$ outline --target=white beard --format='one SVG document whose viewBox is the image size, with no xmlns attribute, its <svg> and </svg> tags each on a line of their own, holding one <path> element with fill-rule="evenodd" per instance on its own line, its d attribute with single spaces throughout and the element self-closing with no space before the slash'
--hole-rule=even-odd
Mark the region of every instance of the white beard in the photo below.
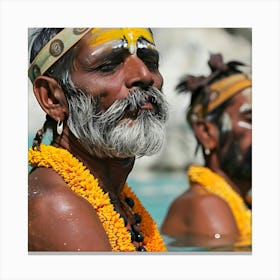
<svg viewBox="0 0 280 280">
<path fill-rule="evenodd" d="M 103 114 L 99 110 L 98 98 L 81 93 L 71 94 L 68 101 L 69 105 L 69 117 L 67 123 L 71 131 L 84 147 L 90 154 L 101 158 L 108 157 L 120 158 L 139 157 L 146 155 L 152 155 L 158 152 L 163 145 L 165 132 L 165 123 L 167 119 L 167 103 L 162 93 L 151 86 L 149 89 L 145 90 L 138 89 L 131 92 L 127 98 L 115 101 Z M 122 118 L 124 113 L 135 110 L 147 102 L 147 96 L 153 98 L 156 110 L 139 110 L 136 119 L 128 118 Z"/>
</svg>

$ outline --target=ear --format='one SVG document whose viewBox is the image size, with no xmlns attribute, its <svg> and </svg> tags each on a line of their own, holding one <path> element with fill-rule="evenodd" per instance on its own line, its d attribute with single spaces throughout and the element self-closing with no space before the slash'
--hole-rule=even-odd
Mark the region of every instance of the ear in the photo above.
<svg viewBox="0 0 280 280">
<path fill-rule="evenodd" d="M 33 86 L 33 89 L 35 96 L 41 107 L 48 115 L 56 121 L 63 121 L 68 115 L 68 106 L 66 98 L 64 93 L 62 89 L 56 80 L 50 77 L 44 76 L 40 76 L 35 79 Z"/>
<path fill-rule="evenodd" d="M 208 149 L 211 151 L 215 150 L 218 146 L 219 142 L 218 144 L 219 138 L 218 129 L 215 124 L 212 123 L 204 119 L 198 119 L 194 124 L 193 122 L 193 127 L 196 137 L 203 147 L 204 149 Z"/>
</svg>

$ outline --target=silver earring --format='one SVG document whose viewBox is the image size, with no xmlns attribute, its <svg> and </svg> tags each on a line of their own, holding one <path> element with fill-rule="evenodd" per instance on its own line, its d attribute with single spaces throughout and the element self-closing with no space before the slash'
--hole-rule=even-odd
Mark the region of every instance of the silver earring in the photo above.
<svg viewBox="0 0 280 280">
<path fill-rule="evenodd" d="M 57 131 L 58 135 L 61 135 L 63 130 L 63 121 L 59 120 L 57 123 Z"/>
<path fill-rule="evenodd" d="M 210 155 L 211 153 L 210 149 L 206 148 L 205 147 L 204 152 L 206 155 Z"/>
</svg>

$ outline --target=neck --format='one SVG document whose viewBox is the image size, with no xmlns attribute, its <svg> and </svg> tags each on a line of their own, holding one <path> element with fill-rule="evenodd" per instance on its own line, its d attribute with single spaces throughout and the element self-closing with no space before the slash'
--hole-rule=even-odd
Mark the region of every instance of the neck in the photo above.
<svg viewBox="0 0 280 280">
<path fill-rule="evenodd" d="M 209 156 L 205 158 L 205 166 L 212 170 L 214 172 L 218 174 L 225 179 L 228 184 L 244 199 L 247 193 L 251 188 L 251 180 L 246 180 L 239 178 L 229 176 L 221 167 L 216 155 L 214 153 Z"/>
<path fill-rule="evenodd" d="M 244 199 L 248 192 L 251 188 L 251 180 L 248 180 L 237 178 L 232 177 L 231 180 L 234 184 L 236 186 L 238 186 L 239 192 L 240 194 L 243 198 Z"/>
<path fill-rule="evenodd" d="M 109 192 L 111 195 L 119 197 L 120 192 L 121 192 L 126 181 L 128 176 L 132 169 L 134 164 L 135 158 L 127 158 L 123 159 L 119 158 L 100 158 L 93 156 L 87 152 L 75 137 L 66 126 L 61 136 L 57 137 L 53 142 L 53 146 L 60 147 L 66 149 L 74 156 L 86 166 L 90 171 L 98 180 L 100 185 L 105 192 Z"/>
</svg>

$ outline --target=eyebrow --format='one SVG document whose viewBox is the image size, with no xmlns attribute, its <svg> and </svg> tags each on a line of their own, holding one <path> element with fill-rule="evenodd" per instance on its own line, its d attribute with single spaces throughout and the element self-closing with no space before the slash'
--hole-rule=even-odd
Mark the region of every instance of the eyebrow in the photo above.
<svg viewBox="0 0 280 280">
<path fill-rule="evenodd" d="M 115 59 L 116 57 L 121 56 L 128 55 L 129 53 L 128 49 L 122 47 L 120 48 L 109 48 L 101 50 L 101 49 L 96 51 L 96 52 L 100 51 L 100 56 L 99 54 L 93 55 L 92 52 L 89 56 L 88 62 L 90 65 L 102 62 L 103 61 Z"/>
<path fill-rule="evenodd" d="M 129 56 L 130 54 L 129 49 L 125 47 L 121 47 L 119 48 L 113 48 L 106 52 L 107 51 L 103 51 L 101 55 L 94 60 L 94 63 L 96 63 L 100 61 L 108 60 L 112 60 L 120 56 L 124 57 L 125 56 Z M 156 49 L 142 48 L 138 48 L 136 53 L 139 58 L 144 57 L 154 57 L 158 62 L 159 58 L 159 53 Z"/>
<path fill-rule="evenodd" d="M 128 49 L 123 47 L 119 48 L 113 48 L 106 56 L 106 58 L 111 59 L 113 59 L 119 56 L 128 55 L 130 54 Z"/>
</svg>

